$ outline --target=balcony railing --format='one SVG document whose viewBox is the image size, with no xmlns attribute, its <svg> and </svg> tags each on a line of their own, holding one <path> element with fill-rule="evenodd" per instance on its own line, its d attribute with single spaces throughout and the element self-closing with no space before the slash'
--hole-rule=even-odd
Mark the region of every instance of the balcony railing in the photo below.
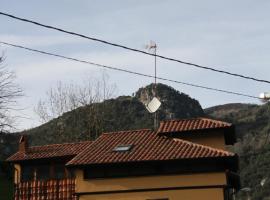
<svg viewBox="0 0 270 200">
<path fill-rule="evenodd" d="M 75 194 L 74 196 L 75 190 L 75 179 L 62 179 L 58 180 L 39 180 L 22 182 L 17 184 L 15 184 L 14 199 L 15 200 L 78 200 L 78 199 Z"/>
</svg>

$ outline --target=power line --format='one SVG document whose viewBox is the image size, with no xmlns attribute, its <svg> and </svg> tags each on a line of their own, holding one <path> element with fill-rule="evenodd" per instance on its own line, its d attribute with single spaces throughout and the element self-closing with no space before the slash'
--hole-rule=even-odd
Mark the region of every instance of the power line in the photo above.
<svg viewBox="0 0 270 200">
<path fill-rule="evenodd" d="M 58 54 L 48 52 L 31 48 L 19 45 L 0 41 L 0 43 L 6 45 L 22 49 L 43 54 L 52 56 L 69 60 L 86 64 L 88 64 L 103 68 L 119 71 L 135 75 L 151 78 L 155 78 L 153 77 L 155 76 L 142 73 L 124 69 L 111 66 L 105 65 L 100 64 L 89 61 L 79 59 L 71 57 L 65 56 Z M 237 92 L 210 87 L 196 84 L 179 81 L 167 78 L 159 77 L 155 77 L 159 80 L 176 83 L 180 84 L 194 87 L 199 88 L 210 90 L 214 91 L 219 92 L 236 95 L 238 96 L 242 96 L 256 99 L 260 99 L 260 98 L 255 96 Z"/>
<path fill-rule="evenodd" d="M 144 54 L 151 56 L 155 56 L 159 58 L 167 60 L 172 61 L 186 65 L 192 66 L 198 68 L 208 70 L 219 73 L 221 73 L 232 76 L 239 77 L 245 79 L 252 80 L 257 82 L 261 82 L 270 84 L 270 81 L 262 79 L 260 79 L 245 75 L 235 73 L 210 67 L 192 63 L 173 58 L 151 53 L 134 48 L 114 43 L 104 40 L 92 37 L 82 34 L 71 31 L 66 30 L 57 27 L 44 24 L 31 20 L 24 18 L 18 17 L 7 13 L 1 12 L 0 11 L 0 15 L 2 15 L 15 19 L 29 23 L 46 28 L 55 30 L 68 34 L 77 36 L 86 39 L 102 43 L 108 45 L 121 48 L 132 51 Z"/>
</svg>

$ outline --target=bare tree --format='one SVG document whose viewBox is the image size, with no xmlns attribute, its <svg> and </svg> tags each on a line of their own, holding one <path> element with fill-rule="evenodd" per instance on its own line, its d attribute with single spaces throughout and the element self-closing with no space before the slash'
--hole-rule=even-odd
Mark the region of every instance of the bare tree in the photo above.
<svg viewBox="0 0 270 200">
<path fill-rule="evenodd" d="M 107 74 L 103 73 L 101 78 L 97 79 L 98 78 L 87 79 L 81 84 L 68 83 L 58 82 L 55 87 L 52 87 L 46 94 L 46 99 L 40 100 L 35 108 L 35 112 L 39 117 L 42 122 L 46 122 L 63 114 L 66 112 L 70 111 L 82 106 L 85 106 L 100 102 L 113 97 L 116 88 L 114 84 L 109 84 L 109 78 Z"/>
<path fill-rule="evenodd" d="M 15 119 L 12 115 L 12 111 L 16 110 L 17 104 L 17 99 L 23 95 L 22 90 L 15 82 L 16 76 L 14 72 L 7 69 L 7 67 L 3 66 L 4 57 L 0 55 L 0 132 L 6 132 L 13 128 L 13 124 Z"/>
</svg>

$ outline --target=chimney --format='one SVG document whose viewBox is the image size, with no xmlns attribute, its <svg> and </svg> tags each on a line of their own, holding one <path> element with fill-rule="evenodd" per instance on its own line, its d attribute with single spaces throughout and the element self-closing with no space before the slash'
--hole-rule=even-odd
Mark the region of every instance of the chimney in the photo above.
<svg viewBox="0 0 270 200">
<path fill-rule="evenodd" d="M 22 135 L 20 138 L 19 143 L 19 152 L 22 152 L 27 153 L 28 148 L 28 144 L 27 137 L 26 135 Z"/>
</svg>

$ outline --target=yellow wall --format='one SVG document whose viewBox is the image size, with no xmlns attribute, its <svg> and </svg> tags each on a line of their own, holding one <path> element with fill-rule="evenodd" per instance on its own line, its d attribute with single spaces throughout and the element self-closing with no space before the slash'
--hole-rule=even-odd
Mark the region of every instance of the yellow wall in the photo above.
<svg viewBox="0 0 270 200">
<path fill-rule="evenodd" d="M 184 175 L 175 175 L 153 176 L 141 177 L 119 178 L 96 179 L 88 180 L 83 179 L 83 170 L 76 170 L 76 193 L 85 192 L 104 192 L 117 191 L 121 190 L 123 192 L 126 190 L 147 189 L 167 188 L 178 187 L 201 186 L 226 185 L 226 176 L 225 172 L 215 173 L 188 174 Z M 218 199 L 223 199 L 223 188 L 213 188 L 211 189 L 193 189 L 177 190 L 146 192 L 118 193 L 112 194 L 86 195 L 82 195 L 80 199 L 86 200 L 99 199 L 97 200 L 108 199 L 139 199 L 164 198 L 177 199 L 181 196 L 184 200 L 199 199 L 203 200 Z"/>
<path fill-rule="evenodd" d="M 124 193 L 103 194 L 89 195 L 81 195 L 79 199 L 82 200 L 148 200 L 164 198 L 168 198 L 171 200 L 176 200 L 180 199 L 187 200 L 223 200 L 223 189 L 221 188 L 188 189 L 164 190 L 160 191 L 138 192 L 131 192 L 125 193 L 124 190 L 149 189 L 167 188 L 178 187 L 201 186 L 226 185 L 226 176 L 225 172 L 191 174 L 179 175 L 148 176 L 142 177 L 117 178 L 97 179 L 85 180 L 83 177 L 83 170 L 76 170 L 76 193 L 85 192 L 108 192 L 113 191 L 120 190 Z M 16 164 L 14 166 L 17 170 L 20 176 L 21 169 L 20 165 Z M 20 179 L 15 171 L 15 184 Z"/>
<path fill-rule="evenodd" d="M 191 135 L 186 136 L 182 136 L 179 138 L 190 141 L 191 142 L 208 146 L 225 150 L 225 140 L 223 132 L 219 131 L 221 132 L 205 133 L 199 133 L 197 134 L 195 133 Z"/>
<path fill-rule="evenodd" d="M 80 196 L 79 200 L 151 200 L 156 199 L 167 198 L 170 200 L 224 200 L 223 194 L 223 190 L 222 188 L 219 188 L 215 189 L 206 189 L 184 190 L 171 190 L 169 191 L 151 192 L 129 193 L 115 194 L 90 195 L 84 195 Z"/>
</svg>

